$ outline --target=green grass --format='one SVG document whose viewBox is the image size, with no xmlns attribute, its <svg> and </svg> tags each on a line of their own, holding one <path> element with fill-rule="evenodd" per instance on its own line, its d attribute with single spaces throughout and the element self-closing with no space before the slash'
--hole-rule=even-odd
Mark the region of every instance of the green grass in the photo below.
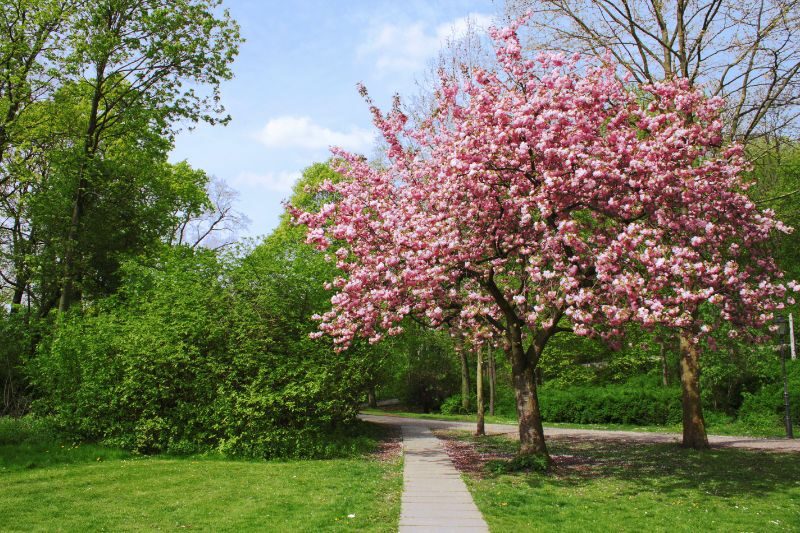
<svg viewBox="0 0 800 533">
<path fill-rule="evenodd" d="M 529 472 L 493 474 L 499 470 L 496 463 L 488 463 L 482 474 L 465 476 L 476 503 L 493 531 L 800 531 L 800 456 L 789 454 L 760 453 L 735 450 L 690 451 L 670 445 L 592 441 L 559 438 L 549 439 L 548 444 L 557 466 L 548 474 Z M 501 436 L 475 438 L 465 432 L 447 432 L 450 437 L 473 443 L 483 453 L 512 455 L 518 450 L 518 443 Z"/>
<path fill-rule="evenodd" d="M 708 415 L 707 426 L 708 434 L 772 438 L 785 436 L 782 427 L 770 428 L 748 426 L 723 415 L 715 414 Z M 583 429 L 648 432 L 671 433 L 682 433 L 682 428 L 680 424 L 662 425 L 606 424 L 581 424 L 545 422 L 545 427 Z M 386 409 L 363 409 L 364 414 L 387 415 L 410 418 L 451 421 L 476 422 L 476 415 L 428 413 L 416 413 L 407 411 Z M 516 417 L 485 415 L 485 423 L 517 425 Z"/>
<path fill-rule="evenodd" d="M 273 531 L 307 531 L 336 530 L 396 531 L 402 482 L 400 458 L 382 461 L 371 455 L 346 459 L 274 461 L 243 461 L 214 457 L 133 456 L 125 452 L 94 445 L 60 443 L 30 422 L 0 420 L 0 513 L 3 531 L 63 530 L 68 531 L 99 530 L 129 531 L 185 528 L 218 531 L 268 530 Z"/>
</svg>

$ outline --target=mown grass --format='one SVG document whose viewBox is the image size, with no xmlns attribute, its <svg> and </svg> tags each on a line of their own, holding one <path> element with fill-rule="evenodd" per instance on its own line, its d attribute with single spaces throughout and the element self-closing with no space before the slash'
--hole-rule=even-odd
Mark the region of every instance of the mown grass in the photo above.
<svg viewBox="0 0 800 533">
<path fill-rule="evenodd" d="M 738 436 L 769 438 L 779 438 L 785 435 L 781 428 L 752 427 L 724 416 L 709 416 L 706 424 L 708 433 L 713 435 Z M 662 425 L 606 424 L 581 424 L 549 422 L 545 421 L 544 427 L 600 430 L 669 433 L 682 433 L 682 428 L 680 424 Z M 385 409 L 365 409 L 361 411 L 367 414 L 384 415 L 432 420 L 458 421 L 465 422 L 476 422 L 476 415 L 468 414 L 413 413 L 409 411 Z M 516 417 L 485 415 L 485 422 L 491 424 L 503 424 L 516 425 L 518 422 Z"/>
<path fill-rule="evenodd" d="M 800 457 L 795 454 L 781 454 L 724 449 L 701 452 L 682 449 L 673 445 L 632 443 L 554 438 L 547 441 L 556 465 L 550 473 L 525 472 L 505 473 L 496 463 L 488 462 L 479 473 L 466 475 L 468 485 L 479 508 L 493 531 L 800 531 Z M 499 436 L 476 438 L 465 432 L 448 432 L 449 437 L 471 443 L 482 453 L 511 456 L 518 451 L 518 442 Z"/>
<path fill-rule="evenodd" d="M 396 531 L 402 480 L 400 458 L 380 461 L 374 455 L 330 460 L 242 461 L 209 456 L 177 457 L 160 456 L 144 457 L 100 446 L 60 442 L 35 422 L 0 420 L 0 514 L 3 531 L 62 530 L 66 531 L 107 530 L 121 531 L 175 529 L 192 529 L 222 531 L 320 531 L 333 530 Z"/>
</svg>

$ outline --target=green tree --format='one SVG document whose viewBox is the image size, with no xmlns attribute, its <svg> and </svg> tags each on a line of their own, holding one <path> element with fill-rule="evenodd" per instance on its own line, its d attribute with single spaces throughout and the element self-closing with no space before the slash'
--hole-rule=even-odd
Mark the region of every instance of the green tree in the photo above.
<svg viewBox="0 0 800 533">
<path fill-rule="evenodd" d="M 219 84 L 232 76 L 230 65 L 238 51 L 239 29 L 226 10 L 217 16 L 220 0 L 177 0 L 166 3 L 160 0 L 94 0 L 86 4 L 76 17 L 68 41 L 71 53 L 66 66 L 69 72 L 85 82 L 91 89 L 74 170 L 75 180 L 63 258 L 63 276 L 58 310 L 66 311 L 81 292 L 77 284 L 82 276 L 81 260 L 86 248 L 81 240 L 81 227 L 87 215 L 87 198 L 94 194 L 93 182 L 98 173 L 96 158 L 105 143 L 110 141 L 110 131 L 146 106 L 150 111 L 149 122 L 163 134 L 170 134 L 176 120 L 216 122 L 229 120 L 219 102 Z M 208 95 L 197 91 L 208 90 Z"/>
</svg>

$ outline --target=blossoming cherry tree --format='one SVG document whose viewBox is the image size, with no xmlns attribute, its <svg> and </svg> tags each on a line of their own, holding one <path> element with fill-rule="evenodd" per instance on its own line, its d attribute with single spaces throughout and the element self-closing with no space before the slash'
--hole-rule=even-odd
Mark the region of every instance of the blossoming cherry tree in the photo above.
<svg viewBox="0 0 800 533">
<path fill-rule="evenodd" d="M 616 77 L 613 63 L 578 70 L 577 59 L 545 54 L 526 60 L 516 35 L 517 25 L 489 31 L 496 44 L 498 72 L 477 69 L 463 82 L 442 78 L 435 111 L 420 125 L 411 125 L 396 99 L 392 111 L 382 115 L 363 90 L 387 146 L 387 165 L 373 167 L 363 157 L 337 149 L 332 150 L 344 180 L 321 187 L 335 199 L 315 213 L 289 207 L 297 222 L 309 226 L 308 241 L 333 251 L 343 275 L 336 280 L 331 310 L 320 317 L 319 335 L 328 334 L 343 348 L 359 335 L 374 341 L 401 332 L 403 319 L 411 314 L 435 327 L 447 323 L 469 334 L 473 343 L 502 342 L 511 363 L 522 454 L 546 454 L 534 372 L 550 337 L 566 330 L 615 342 L 626 322 L 674 327 L 681 332 L 683 355 L 690 372 L 697 367 L 698 347 L 711 328 L 700 311 L 704 305 L 741 328 L 764 325 L 787 292 L 765 244 L 773 231 L 787 229 L 745 197 L 740 176 L 746 165 L 739 146 L 721 147 L 720 100 L 706 98 L 678 80 L 632 90 Z M 698 391 L 695 374 L 688 377 L 683 392 Z"/>
</svg>

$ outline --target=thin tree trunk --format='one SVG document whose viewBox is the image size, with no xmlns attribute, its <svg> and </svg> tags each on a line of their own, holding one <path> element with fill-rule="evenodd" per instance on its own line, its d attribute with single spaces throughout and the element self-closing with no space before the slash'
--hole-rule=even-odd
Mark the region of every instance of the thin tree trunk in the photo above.
<svg viewBox="0 0 800 533">
<path fill-rule="evenodd" d="M 371 408 L 378 408 L 375 386 L 374 384 L 369 386 L 367 393 L 368 397 L 368 406 Z"/>
<path fill-rule="evenodd" d="M 494 353 L 494 349 L 489 349 L 489 365 L 488 369 L 489 377 L 489 412 L 493 417 L 495 414 L 496 382 L 496 370 Z"/>
<path fill-rule="evenodd" d="M 666 341 L 662 338 L 660 345 L 660 356 L 662 368 L 662 383 L 665 387 L 669 385 L 669 375 L 667 362 L 666 351 Z"/>
<path fill-rule="evenodd" d="M 99 143 L 98 134 L 98 121 L 100 101 L 103 97 L 103 82 L 106 65 L 104 60 L 96 65 L 95 87 L 92 99 L 88 125 L 85 136 L 82 157 L 78 170 L 78 181 L 72 205 L 71 217 L 66 240 L 63 264 L 63 278 L 59 303 L 59 312 L 67 311 L 75 299 L 75 280 L 80 277 L 76 269 L 76 256 L 78 252 L 78 245 L 79 231 L 83 216 L 85 195 L 90 184 L 86 176 L 88 163 L 93 159 Z"/>
<path fill-rule="evenodd" d="M 485 435 L 484 406 L 483 383 L 483 367 L 482 348 L 479 347 L 476 351 L 476 382 L 477 424 L 475 434 L 477 436 L 481 436 Z"/>
<path fill-rule="evenodd" d="M 78 186 L 73 204 L 70 224 L 66 241 L 66 247 L 64 256 L 63 279 L 58 308 L 60 312 L 64 312 L 68 310 L 72 304 L 74 295 L 75 263 L 75 257 L 77 245 L 78 232 L 81 220 L 83 199 L 83 191 L 86 186 L 83 177 L 81 177 Z"/>
<path fill-rule="evenodd" d="M 537 392 L 535 373 L 535 367 L 527 358 L 522 344 L 521 333 L 518 328 L 509 333 L 512 367 L 512 382 L 515 392 L 516 405 L 519 421 L 520 455 L 539 455 L 550 460 L 545 441 Z"/>
<path fill-rule="evenodd" d="M 22 230 L 22 223 L 18 212 L 14 218 L 14 223 L 12 231 L 12 251 L 14 258 L 14 269 L 15 275 L 13 296 L 12 297 L 12 305 L 9 312 L 13 314 L 17 312 L 22 302 L 28 286 L 29 281 L 28 276 L 29 270 L 26 265 L 26 258 L 29 247 Z"/>
<path fill-rule="evenodd" d="M 699 351 L 697 346 L 691 343 L 687 336 L 682 334 L 680 338 L 680 359 L 682 394 L 683 428 L 683 437 L 682 446 L 697 449 L 705 449 L 709 447 L 702 410 L 699 379 L 700 378 Z"/>
<path fill-rule="evenodd" d="M 470 391 L 469 365 L 465 347 L 463 334 L 457 330 L 455 338 L 455 348 L 459 356 L 461 367 L 461 402 L 462 410 L 467 414 L 470 410 Z"/>
</svg>

